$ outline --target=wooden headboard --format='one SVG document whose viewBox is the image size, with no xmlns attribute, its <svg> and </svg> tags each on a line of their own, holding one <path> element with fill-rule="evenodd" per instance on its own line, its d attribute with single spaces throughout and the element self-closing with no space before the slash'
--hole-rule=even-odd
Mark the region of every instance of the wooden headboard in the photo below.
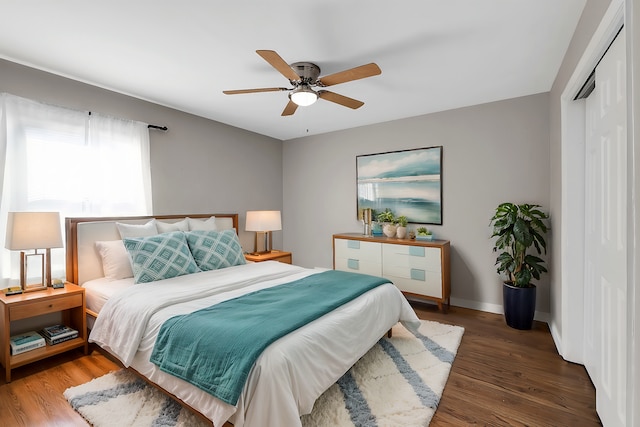
<svg viewBox="0 0 640 427">
<path fill-rule="evenodd" d="M 101 269 L 101 260 L 94 245 L 95 241 L 119 240 L 120 236 L 117 231 L 116 222 L 135 224 L 141 224 L 153 219 L 165 222 L 177 222 L 187 217 L 197 219 L 205 219 L 215 216 L 219 229 L 228 229 L 233 228 L 238 232 L 238 213 L 233 214 L 192 214 L 116 217 L 71 217 L 65 219 L 66 245 L 66 280 L 80 285 L 84 282 L 102 276 L 96 273 L 98 262 Z M 83 271 L 83 266 L 78 267 L 80 262 L 88 266 Z"/>
</svg>

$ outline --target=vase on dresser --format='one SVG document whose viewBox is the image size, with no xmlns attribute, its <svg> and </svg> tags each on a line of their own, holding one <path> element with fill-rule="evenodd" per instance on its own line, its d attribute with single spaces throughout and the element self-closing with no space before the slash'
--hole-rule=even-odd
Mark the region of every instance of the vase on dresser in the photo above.
<svg viewBox="0 0 640 427">
<path fill-rule="evenodd" d="M 372 221 L 371 229 L 373 237 L 374 236 L 380 236 L 383 234 L 382 225 L 380 222 L 376 221 Z"/>
<path fill-rule="evenodd" d="M 395 236 L 396 235 L 397 227 L 395 224 L 389 223 L 385 223 L 383 227 L 383 232 L 386 236 L 390 238 Z"/>
<path fill-rule="evenodd" d="M 406 237 L 407 233 L 407 227 L 399 226 L 398 226 L 396 230 L 396 234 L 397 238 L 402 239 L 403 239 Z"/>
</svg>

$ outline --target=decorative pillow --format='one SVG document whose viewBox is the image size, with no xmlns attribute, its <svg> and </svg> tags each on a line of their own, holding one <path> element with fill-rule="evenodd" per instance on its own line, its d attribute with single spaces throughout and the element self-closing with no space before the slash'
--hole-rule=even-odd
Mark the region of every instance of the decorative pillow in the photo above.
<svg viewBox="0 0 640 427">
<path fill-rule="evenodd" d="M 187 219 L 189 223 L 189 230 L 192 231 L 199 230 L 216 231 L 217 229 L 215 218 L 215 216 L 213 216 L 208 219 L 203 221 L 198 219 L 188 218 Z"/>
<path fill-rule="evenodd" d="M 189 247 L 198 266 L 203 271 L 214 270 L 232 266 L 246 264 L 246 262 L 241 245 L 234 230 L 212 231 L 197 230 L 186 232 L 185 234 Z"/>
<path fill-rule="evenodd" d="M 168 223 L 157 221 L 156 222 L 157 229 L 159 233 L 165 233 L 175 231 L 189 231 L 189 223 L 187 218 L 184 219 L 178 222 Z"/>
<path fill-rule="evenodd" d="M 156 219 L 152 219 L 145 224 L 128 224 L 115 222 L 122 239 L 127 238 L 131 238 L 151 236 L 158 234 L 158 230 L 156 226 Z"/>
<path fill-rule="evenodd" d="M 178 231 L 139 238 L 124 238 L 124 244 L 131 257 L 135 283 L 145 283 L 195 273 L 200 271 L 192 256 L 186 241 L 184 233 Z"/>
<path fill-rule="evenodd" d="M 102 265 L 105 278 L 109 280 L 118 280 L 133 277 L 133 273 L 131 265 L 131 260 L 122 240 L 118 240 L 114 241 L 96 241 L 95 244 L 98 251 L 102 259 Z"/>
</svg>

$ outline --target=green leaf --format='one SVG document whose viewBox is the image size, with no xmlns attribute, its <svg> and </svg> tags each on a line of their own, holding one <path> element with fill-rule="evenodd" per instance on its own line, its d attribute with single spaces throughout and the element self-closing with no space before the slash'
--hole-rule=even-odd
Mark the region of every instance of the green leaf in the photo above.
<svg viewBox="0 0 640 427">
<path fill-rule="evenodd" d="M 539 254 L 548 252 L 544 235 L 550 229 L 545 221 L 550 217 L 540 209 L 540 205 L 527 203 L 518 205 L 507 202 L 498 205 L 490 222 L 492 229 L 491 239 L 495 239 L 493 252 L 500 252 L 496 260 L 496 268 L 498 273 L 508 275 L 510 280 L 517 286 L 525 287 L 530 285 L 532 278 L 539 279 L 541 274 L 547 272 L 543 259 L 528 253 L 534 251 Z"/>
<path fill-rule="evenodd" d="M 532 244 L 533 240 L 530 229 L 527 222 L 521 218 L 517 218 L 514 225 L 513 232 L 516 241 L 526 247 L 530 246 Z"/>
<path fill-rule="evenodd" d="M 531 278 L 531 274 L 527 268 L 515 273 L 516 282 L 515 280 L 515 286 L 522 287 L 526 287 L 530 284 Z"/>
</svg>

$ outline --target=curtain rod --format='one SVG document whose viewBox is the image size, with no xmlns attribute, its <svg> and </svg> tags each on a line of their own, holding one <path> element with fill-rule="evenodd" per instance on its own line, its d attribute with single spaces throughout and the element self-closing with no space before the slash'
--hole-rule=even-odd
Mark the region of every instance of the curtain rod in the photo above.
<svg viewBox="0 0 640 427">
<path fill-rule="evenodd" d="M 148 124 L 148 129 L 152 129 L 159 130 L 164 132 L 168 131 L 168 127 L 164 126 L 163 126 Z M 89 116 L 93 113 L 90 111 L 88 111 L 88 114 Z"/>
</svg>

